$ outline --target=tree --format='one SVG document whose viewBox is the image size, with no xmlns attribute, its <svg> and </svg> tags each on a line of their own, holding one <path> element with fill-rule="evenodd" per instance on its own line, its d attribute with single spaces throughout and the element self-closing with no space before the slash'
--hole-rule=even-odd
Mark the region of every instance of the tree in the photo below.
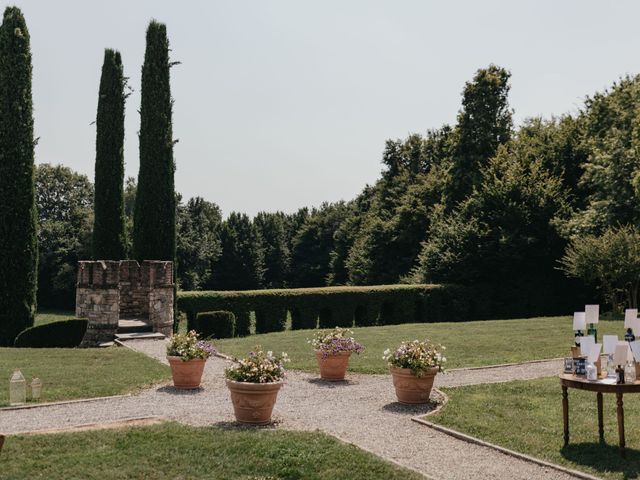
<svg viewBox="0 0 640 480">
<path fill-rule="evenodd" d="M 0 31 L 0 345 L 10 345 L 21 331 L 33 325 L 36 303 L 37 268 L 38 256 L 36 229 L 37 214 L 35 203 L 34 180 L 34 146 L 31 81 L 32 71 L 29 33 L 22 12 L 16 7 L 7 7 L 4 12 L 3 21 Z"/>
<path fill-rule="evenodd" d="M 125 80 L 120 53 L 107 48 L 105 51 L 99 90 L 99 96 L 96 123 L 96 145 L 94 221 L 92 251 L 94 259 L 119 260 L 126 258 L 127 246 L 123 197 L 124 167 L 124 136 Z"/>
<path fill-rule="evenodd" d="M 179 286 L 185 290 L 199 290 L 211 283 L 212 266 L 217 260 L 221 254 L 220 237 L 220 231 L 222 219 L 220 208 L 215 204 L 198 197 L 190 199 L 185 205 L 179 203 L 177 209 L 177 273 Z"/>
<path fill-rule="evenodd" d="M 466 83 L 463 93 L 462 109 L 458 115 L 458 124 L 456 130 L 457 139 L 450 171 L 450 183 L 447 193 L 447 205 L 451 207 L 466 198 L 481 181 L 481 170 L 493 156 L 499 146 L 510 139 L 512 126 L 512 114 L 508 104 L 509 81 L 510 73 L 504 69 L 491 64 L 488 68 L 478 70 L 471 82 Z"/>
<path fill-rule="evenodd" d="M 75 306 L 75 291 L 77 262 L 88 257 L 90 253 L 93 216 L 93 208 L 94 189 L 89 179 L 84 175 L 79 174 L 68 168 L 60 165 L 41 164 L 36 167 L 35 183 L 38 214 L 38 241 L 39 245 L 38 282 L 38 302 L 40 307 L 71 309 Z"/>
<path fill-rule="evenodd" d="M 562 270 L 569 276 L 581 279 L 587 284 L 595 286 L 600 290 L 616 311 L 622 302 L 630 308 L 637 308 L 640 290 L 640 232 L 636 226 L 627 225 L 616 228 L 609 228 L 601 235 L 587 235 L 575 237 L 568 246 L 565 254 L 560 262 Z"/>
<path fill-rule="evenodd" d="M 220 239 L 222 253 L 214 264 L 212 271 L 212 287 L 217 290 L 238 290 L 257 289 L 263 287 L 264 269 L 264 253 L 261 238 L 249 217 L 245 214 L 232 212 L 228 218 L 222 225 Z"/>
<path fill-rule="evenodd" d="M 287 244 L 286 223 L 286 217 L 284 213 L 280 212 L 273 213 L 259 212 L 254 219 L 254 224 L 262 240 L 264 251 L 264 286 L 268 288 L 284 288 L 289 275 L 290 263 L 290 252 Z"/>
<path fill-rule="evenodd" d="M 170 76 L 169 45 L 164 24 L 152 21 L 147 29 L 145 58 L 142 70 L 140 146 L 140 166 L 138 178 L 134 220 L 133 245 L 133 256 L 139 260 L 166 260 L 175 261 L 176 251 L 176 196 L 174 186 L 174 175 L 175 167 L 173 155 L 172 120 L 172 100 L 170 90 Z"/>
</svg>

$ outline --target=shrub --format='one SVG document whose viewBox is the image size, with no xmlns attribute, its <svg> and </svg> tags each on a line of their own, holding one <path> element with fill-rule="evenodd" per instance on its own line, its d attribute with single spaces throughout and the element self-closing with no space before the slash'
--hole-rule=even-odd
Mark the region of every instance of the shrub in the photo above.
<svg viewBox="0 0 640 480">
<path fill-rule="evenodd" d="M 87 319 L 70 318 L 70 319 L 58 321 L 29 328 L 21 332 L 15 340 L 14 346 L 20 348 L 73 348 L 79 346 L 84 336 L 88 323 Z"/>
<path fill-rule="evenodd" d="M 255 310 L 256 320 L 256 333 L 265 333 L 283 331 L 286 326 L 286 320 L 287 310 L 285 307 L 277 305 L 265 305 Z"/>
<path fill-rule="evenodd" d="M 213 311 L 209 312 L 197 313 L 195 330 L 203 337 L 224 338 L 230 338 L 234 336 L 236 325 L 236 319 L 234 314 L 229 311 Z"/>
</svg>

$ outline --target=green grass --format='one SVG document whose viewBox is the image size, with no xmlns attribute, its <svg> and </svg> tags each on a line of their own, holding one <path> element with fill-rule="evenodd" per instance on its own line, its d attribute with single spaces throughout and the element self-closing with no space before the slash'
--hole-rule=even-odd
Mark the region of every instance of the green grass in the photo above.
<svg viewBox="0 0 640 480">
<path fill-rule="evenodd" d="M 127 393 L 172 378 L 168 367 L 142 354 L 120 347 L 95 349 L 34 349 L 0 348 L 0 402 L 0 406 L 8 406 L 8 380 L 15 368 L 19 368 L 29 383 L 33 377 L 38 377 L 43 381 L 42 402 L 95 397 Z"/>
<path fill-rule="evenodd" d="M 638 478 L 640 471 L 640 418 L 637 414 L 640 409 L 640 395 L 629 394 L 624 397 L 627 460 L 619 458 L 615 395 L 604 394 L 604 404 L 605 444 L 599 444 L 598 437 L 596 394 L 569 389 L 570 435 L 570 446 L 563 448 L 561 390 L 558 378 L 546 378 L 529 381 L 515 381 L 501 384 L 483 385 L 444 389 L 451 399 L 441 413 L 426 419 L 513 450 L 531 455 L 548 461 L 609 479 Z"/>
<path fill-rule="evenodd" d="M 12 480 L 30 478 L 99 480 L 106 479 L 227 479 L 257 480 L 278 479 L 319 479 L 416 480 L 423 477 L 388 463 L 373 455 L 321 433 L 257 429 L 225 429 L 217 427 L 197 428 L 170 423 L 147 427 L 35 436 L 8 437 L 0 459 L 0 469 L 3 479 Z"/>
<path fill-rule="evenodd" d="M 427 337 L 447 347 L 446 355 L 448 368 L 468 367 L 520 362 L 529 360 L 569 356 L 569 348 L 573 343 L 572 323 L 570 317 L 546 317 L 539 318 L 451 323 L 411 324 L 389 326 L 354 328 L 355 338 L 365 346 L 365 353 L 351 356 L 350 371 L 365 373 L 387 373 L 387 368 L 381 354 L 385 349 L 397 346 L 401 341 Z M 257 344 L 275 352 L 286 351 L 292 359 L 289 368 L 313 371 L 317 369 L 315 357 L 307 340 L 314 334 L 310 329 L 249 336 L 242 338 L 218 340 L 214 342 L 223 353 L 239 357 L 243 356 Z M 615 333 L 621 337 L 624 333 L 622 321 L 602 321 L 599 325 L 599 335 Z"/>
<path fill-rule="evenodd" d="M 75 317 L 75 311 L 55 310 L 42 310 L 37 312 L 35 319 L 34 326 L 37 326 L 68 319 L 68 318 Z"/>
</svg>

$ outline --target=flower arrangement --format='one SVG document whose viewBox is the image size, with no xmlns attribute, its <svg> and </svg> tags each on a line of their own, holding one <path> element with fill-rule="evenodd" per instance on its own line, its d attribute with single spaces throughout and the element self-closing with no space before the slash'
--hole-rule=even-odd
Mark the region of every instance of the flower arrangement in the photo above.
<svg viewBox="0 0 640 480">
<path fill-rule="evenodd" d="M 272 383 L 282 381 L 287 374 L 283 364 L 289 361 L 288 355 L 284 352 L 278 356 L 273 355 L 273 352 L 269 351 L 265 353 L 260 346 L 256 346 L 254 351 L 250 352 L 248 357 L 237 361 L 235 365 L 225 369 L 225 376 L 227 379 L 239 382 L 262 383 Z"/>
<path fill-rule="evenodd" d="M 334 329 L 328 332 L 324 331 L 319 331 L 315 333 L 313 339 L 308 341 L 316 351 L 321 352 L 323 358 L 344 352 L 354 353 L 358 354 L 364 351 L 363 345 L 359 343 L 352 337 L 353 331 L 346 328 L 335 327 Z"/>
<path fill-rule="evenodd" d="M 390 367 L 403 368 L 411 369 L 414 374 L 418 377 L 423 376 L 426 371 L 432 368 L 438 368 L 439 372 L 444 372 L 444 363 L 447 361 L 443 354 L 445 347 L 427 340 L 424 341 L 414 340 L 412 341 L 402 342 L 398 349 L 393 352 L 389 349 L 385 350 L 382 358 L 387 361 Z"/>
<path fill-rule="evenodd" d="M 182 361 L 188 361 L 194 359 L 206 359 L 216 354 L 217 352 L 216 348 L 210 343 L 206 341 L 198 340 L 198 334 L 193 330 L 186 333 L 173 335 L 167 347 L 167 356 L 173 356 L 180 357 Z"/>
</svg>

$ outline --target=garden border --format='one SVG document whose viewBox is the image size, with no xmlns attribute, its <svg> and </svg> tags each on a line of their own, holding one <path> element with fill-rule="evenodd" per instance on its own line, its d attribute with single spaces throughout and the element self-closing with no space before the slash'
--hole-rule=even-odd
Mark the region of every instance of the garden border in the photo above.
<svg viewBox="0 0 640 480">
<path fill-rule="evenodd" d="M 585 480 L 602 480 L 601 477 L 597 477 L 580 471 L 571 469 L 539 459 L 535 457 L 514 451 L 463 433 L 428 421 L 423 418 L 432 414 L 432 411 L 427 414 L 421 416 L 411 417 L 411 420 L 415 422 L 451 436 L 460 440 L 495 450 L 509 456 L 516 458 L 545 467 L 550 468 L 575 477 Z"/>
</svg>

